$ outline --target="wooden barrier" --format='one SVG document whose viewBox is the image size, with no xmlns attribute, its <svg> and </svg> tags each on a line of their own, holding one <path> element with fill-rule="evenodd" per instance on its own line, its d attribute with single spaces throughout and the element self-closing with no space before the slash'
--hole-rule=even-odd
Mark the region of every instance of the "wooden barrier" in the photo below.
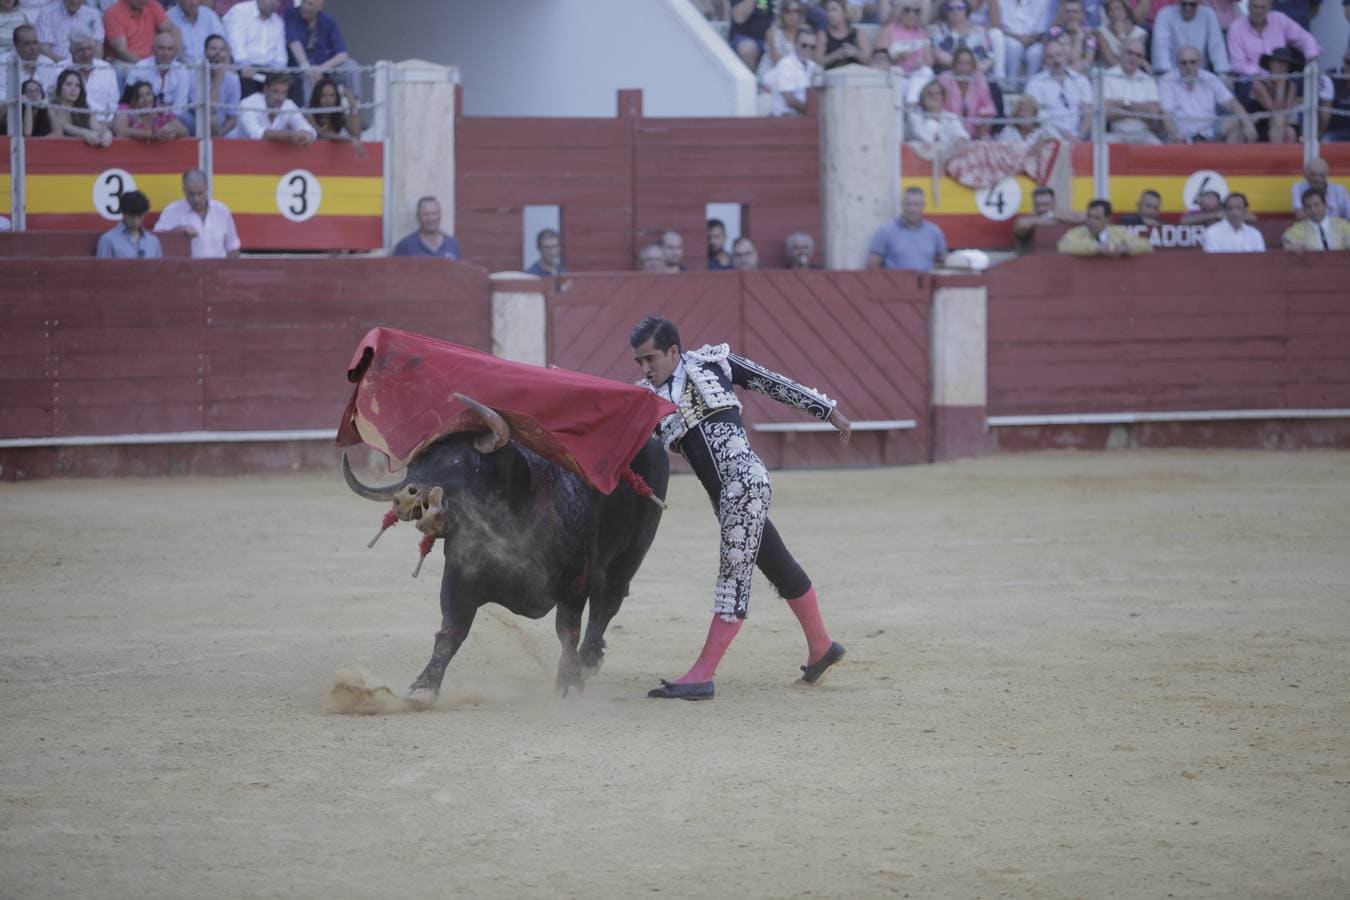
<svg viewBox="0 0 1350 900">
<path fill-rule="evenodd" d="M 0 232 L 0 258 L 95 257 L 98 240 L 107 229 L 96 231 L 46 231 Z M 179 232 L 166 232 L 155 235 L 160 242 L 164 258 L 189 258 L 191 254 L 191 238 Z M 153 227 L 153 219 L 148 217 L 149 227 Z"/>
</svg>

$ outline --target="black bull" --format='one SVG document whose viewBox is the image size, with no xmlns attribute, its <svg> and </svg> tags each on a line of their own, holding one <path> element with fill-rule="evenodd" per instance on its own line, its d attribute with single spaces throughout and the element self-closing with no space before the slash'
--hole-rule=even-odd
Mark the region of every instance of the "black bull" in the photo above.
<svg viewBox="0 0 1350 900">
<path fill-rule="evenodd" d="M 508 425 L 494 411 L 466 399 L 489 426 L 488 433 L 457 433 L 437 440 L 411 459 L 403 482 L 377 489 L 358 482 L 344 454 L 343 475 L 353 491 L 369 499 L 392 501 L 399 518 L 416 521 L 421 531 L 443 538 L 445 561 L 440 593 L 442 621 L 429 662 L 410 687 L 410 698 L 429 703 L 439 692 L 447 666 L 465 639 L 481 605 L 496 602 L 516 614 L 537 619 L 556 607 L 556 631 L 562 647 L 557 677 L 558 690 L 579 687 L 603 664 L 605 629 L 620 607 L 657 530 L 662 508 L 624 483 L 605 496 L 580 477 L 511 440 Z M 659 442 L 649 440 L 630 466 L 664 500 L 669 477 L 669 461 Z M 589 599 L 590 607 L 585 639 L 581 641 L 581 615 Z"/>
</svg>

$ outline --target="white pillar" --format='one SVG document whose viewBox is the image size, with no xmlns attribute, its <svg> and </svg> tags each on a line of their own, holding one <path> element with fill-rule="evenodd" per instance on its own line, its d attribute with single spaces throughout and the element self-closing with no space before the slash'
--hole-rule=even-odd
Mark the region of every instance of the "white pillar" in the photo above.
<svg viewBox="0 0 1350 900">
<path fill-rule="evenodd" d="M 492 274 L 492 353 L 503 359 L 542 366 L 547 364 L 547 307 L 545 297 L 545 280 L 521 273 L 505 272 Z"/>
<path fill-rule="evenodd" d="M 867 248 L 876 230 L 895 215 L 898 186 L 898 147 L 894 121 L 894 96 L 888 74 L 859 65 L 850 65 L 826 71 L 820 106 L 820 133 L 822 168 L 822 204 L 824 259 L 827 269 L 859 269 L 865 266 Z"/>
<path fill-rule="evenodd" d="M 987 289 L 983 287 L 943 287 L 939 276 L 933 299 L 931 326 L 932 426 L 932 457 L 935 461 L 976 455 L 987 452 L 989 445 L 987 421 Z"/>
<path fill-rule="evenodd" d="M 454 235 L 455 219 L 454 160 L 456 102 L 455 89 L 459 79 L 458 69 L 418 60 L 395 63 L 392 70 L 389 91 L 389 137 L 386 143 L 388 182 L 386 186 L 386 232 L 395 239 L 416 229 L 416 201 L 423 196 L 436 196 L 442 209 L 442 231 Z"/>
</svg>

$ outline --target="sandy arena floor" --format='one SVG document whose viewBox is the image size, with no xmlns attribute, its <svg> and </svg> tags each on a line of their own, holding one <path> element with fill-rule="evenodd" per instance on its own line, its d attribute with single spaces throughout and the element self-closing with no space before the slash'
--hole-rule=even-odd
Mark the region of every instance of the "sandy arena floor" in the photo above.
<svg viewBox="0 0 1350 900">
<path fill-rule="evenodd" d="M 691 477 L 677 478 L 663 531 L 610 635 L 608 662 L 583 695 L 556 700 L 551 690 L 557 651 L 551 618 L 529 622 L 488 607 L 449 672 L 439 708 L 420 714 L 345 717 L 322 712 L 337 670 L 360 666 L 401 692 L 426 661 L 435 628 L 439 559 L 411 581 L 416 535 L 405 524 L 366 551 L 382 510 L 328 476 L 45 482 L 0 485 L 0 889 L 4 898 L 471 897 L 1320 897 L 1350 897 L 1350 453 L 1134 453 L 1010 456 L 929 467 L 775 475 L 775 520 L 816 581 L 828 621 L 849 657 L 815 689 L 794 683 L 805 647 L 788 609 L 760 584 L 748 626 L 721 667 L 714 703 L 647 701 L 657 677 L 679 675 L 702 644 L 717 542 L 708 504 Z"/>
</svg>

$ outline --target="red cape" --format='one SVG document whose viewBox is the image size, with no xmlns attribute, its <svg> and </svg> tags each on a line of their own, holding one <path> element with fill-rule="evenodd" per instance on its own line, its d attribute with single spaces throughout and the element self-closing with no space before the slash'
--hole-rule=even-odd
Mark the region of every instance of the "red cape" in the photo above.
<svg viewBox="0 0 1350 900">
<path fill-rule="evenodd" d="M 402 470 L 420 449 L 451 432 L 484 430 L 480 417 L 451 395 L 459 392 L 498 412 L 510 426 L 513 439 L 581 476 L 606 495 L 618 485 L 620 474 L 637 454 L 659 421 L 676 407 L 643 388 L 585 374 L 506 361 L 477 350 L 394 329 L 377 328 L 370 331 L 356 349 L 346 377 L 356 385 L 337 432 L 338 446 L 364 443 L 387 454 L 391 471 Z"/>
</svg>

